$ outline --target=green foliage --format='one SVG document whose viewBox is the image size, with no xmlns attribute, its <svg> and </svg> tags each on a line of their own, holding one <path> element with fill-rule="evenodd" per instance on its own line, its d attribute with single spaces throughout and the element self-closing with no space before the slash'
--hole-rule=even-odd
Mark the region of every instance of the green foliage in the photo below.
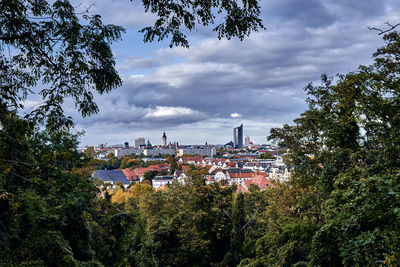
<svg viewBox="0 0 400 267">
<path fill-rule="evenodd" d="M 260 196 L 260 191 L 257 197 L 263 197 L 267 205 L 256 218 L 256 224 L 257 230 L 253 232 L 251 241 L 245 261 L 252 266 L 272 266 L 276 265 L 285 266 L 291 266 L 301 261 L 307 260 L 307 256 L 311 251 L 313 235 L 317 229 L 316 225 L 319 219 L 320 208 L 316 205 L 320 203 L 318 191 L 317 193 L 313 187 L 303 188 L 293 184 L 281 184 L 277 183 L 272 186 Z M 257 191 L 251 193 L 249 197 L 256 197 Z"/>
<path fill-rule="evenodd" d="M 393 256 L 398 259 L 400 254 L 400 241 L 398 224 L 399 220 L 400 195 L 399 174 L 393 175 L 388 174 L 369 176 L 354 170 L 340 175 L 335 184 L 335 188 L 330 199 L 325 203 L 324 214 L 327 221 L 314 238 L 314 249 L 313 253 L 315 262 L 322 264 L 328 260 L 348 265 L 379 265 L 388 257 Z M 327 245 L 326 240 L 331 240 Z"/>
<path fill-rule="evenodd" d="M 129 208 L 124 208 L 124 205 L 113 204 L 110 200 L 102 199 L 95 202 L 93 215 L 89 219 L 89 224 L 91 228 L 93 248 L 96 254 L 96 258 L 105 266 L 126 266 L 133 261 L 138 241 L 137 236 L 138 227 L 137 223 L 138 217 L 138 212 L 136 207 L 133 203 Z"/>
<path fill-rule="evenodd" d="M 236 266 L 240 261 L 242 257 L 243 249 L 243 245 L 245 237 L 245 216 L 246 214 L 244 208 L 244 195 L 240 193 L 235 195 L 232 206 L 232 228 L 230 236 L 230 251 L 226 255 L 224 259 L 224 264 Z"/>
<path fill-rule="evenodd" d="M 189 47 L 189 44 L 184 33 L 182 31 L 182 27 L 190 31 L 195 29 L 197 24 L 204 26 L 213 25 L 217 19 L 216 11 L 219 17 L 223 16 L 222 23 L 218 24 L 213 30 L 218 33 L 218 39 L 237 37 L 242 40 L 252 32 L 261 29 L 265 29 L 260 18 L 260 10 L 259 1 L 253 0 L 233 1 L 220 0 L 200 1 L 185 1 L 174 2 L 163 0 L 156 1 L 142 0 L 145 10 L 157 14 L 158 18 L 153 26 L 146 27 L 140 31 L 144 33 L 144 42 L 150 42 L 156 39 L 159 41 L 169 37 L 171 35 L 170 47 L 177 46 Z"/>
<path fill-rule="evenodd" d="M 266 152 L 262 154 L 261 154 L 259 158 L 262 159 L 273 159 L 277 158 L 270 152 L 268 151 Z"/>
<path fill-rule="evenodd" d="M 90 212 L 90 202 L 96 192 L 92 183 L 86 178 L 74 174 L 74 169 L 84 165 L 80 154 L 76 152 L 77 136 L 63 132 L 49 133 L 32 130 L 25 140 L 21 139 L 20 143 L 24 142 L 25 152 L 28 156 L 16 158 L 8 164 L 2 164 L 1 187 L 2 196 L 1 203 L 1 217 L 6 219 L 1 221 L 1 235 L 5 241 L 1 243 L 2 258 L 9 263 L 18 263 L 24 260 L 35 261 L 41 261 L 46 265 L 62 264 L 68 266 L 75 265 L 79 262 L 93 261 L 93 256 L 89 244 L 90 236 L 85 219 L 85 214 Z M 46 254 L 42 253 L 45 248 Z M 3 152 L 0 157 L 4 157 Z"/>
<path fill-rule="evenodd" d="M 179 169 L 178 168 L 178 166 L 175 156 L 168 156 L 170 155 L 166 156 L 165 160 L 169 163 L 170 167 L 170 173 L 171 175 L 174 174 L 175 170 Z"/>
<path fill-rule="evenodd" d="M 185 266 L 190 265 L 206 265 L 212 262 L 220 262 L 229 246 L 230 219 L 224 211 L 229 210 L 231 193 L 230 189 L 222 189 L 218 186 L 212 187 L 205 186 L 203 178 L 195 176 L 188 180 L 187 186 L 173 185 L 167 192 L 157 192 L 141 200 L 139 207 L 142 214 L 144 230 L 139 253 L 139 262 L 143 265 L 158 265 L 162 266 L 175 265 Z"/>
<path fill-rule="evenodd" d="M 162 160 L 148 161 L 144 161 L 140 159 L 140 157 L 133 154 L 129 155 L 125 155 L 119 158 L 116 157 L 111 153 L 107 155 L 105 160 L 102 160 L 93 158 L 92 153 L 85 152 L 88 157 L 91 158 L 89 165 L 92 169 L 102 170 L 107 169 L 107 170 L 133 168 L 143 167 L 147 167 L 155 164 L 166 163 Z"/>
<path fill-rule="evenodd" d="M 152 182 L 153 178 L 159 173 L 156 171 L 149 171 L 145 173 L 144 172 L 143 178 L 144 180 L 148 180 L 148 181 Z"/>
<path fill-rule="evenodd" d="M 294 170 L 291 183 L 297 190 L 315 187 L 321 194 L 310 207 L 323 207 L 314 221 L 310 221 L 313 230 L 311 250 L 305 250 L 307 259 L 311 260 L 312 265 L 374 266 L 391 263 L 399 259 L 399 221 L 398 210 L 400 206 L 399 198 L 400 192 L 399 183 L 400 163 L 398 155 L 400 151 L 400 119 L 398 115 L 399 105 L 399 76 L 398 67 L 400 55 L 400 34 L 393 31 L 384 36 L 387 45 L 376 52 L 374 64 L 370 66 L 361 66 L 357 71 L 344 75 L 339 75 L 336 84 L 324 74 L 320 86 L 307 85 L 306 90 L 310 96 L 307 101 L 310 107 L 295 122 L 294 126 L 285 125 L 282 129 L 273 129 L 270 139 L 280 138 L 289 150 L 285 160 Z M 305 191 L 306 195 L 296 201 L 299 205 L 310 199 L 312 191 Z M 272 259 L 273 263 L 283 264 L 284 257 Z M 286 241 L 283 246 L 290 246 L 292 241 Z"/>
<path fill-rule="evenodd" d="M 119 40 L 124 29 L 118 26 L 102 24 L 99 15 L 88 15 L 78 16 L 73 6 L 67 1 L 55 1 L 51 4 L 46 1 L 0 1 L 0 49 L 1 103 L 9 107 L 22 108 L 20 102 L 26 99 L 31 92 L 30 88 L 40 85 L 41 91 L 37 93 L 43 98 L 44 104 L 37 106 L 28 116 L 40 122 L 46 122 L 52 130 L 72 126 L 72 120 L 64 115 L 62 104 L 66 98 L 71 97 L 83 116 L 91 115 L 99 110 L 94 102 L 92 92 L 105 93 L 110 91 L 114 88 L 120 86 L 122 82 L 114 67 L 115 63 L 110 46 L 112 42 Z M 12 47 L 12 53 L 8 58 L 4 50 L 6 46 Z"/>
<path fill-rule="evenodd" d="M 69 132 L 72 121 L 63 114 L 62 105 L 65 98 L 71 97 L 84 117 L 98 111 L 91 92 L 105 93 L 121 84 L 109 45 L 121 37 L 122 27 L 103 25 L 98 15 L 79 17 L 68 1 L 0 1 L 0 262 L 2 266 L 302 266 L 368 266 L 397 265 L 400 259 L 400 116 L 400 81 L 399 76 L 400 34 L 393 30 L 384 36 L 387 45 L 374 54 L 375 62 L 346 75 L 339 75 L 335 81 L 323 74 L 321 85 L 306 85 L 308 109 L 290 126 L 272 130 L 270 139 L 279 139 L 286 148 L 285 161 L 294 173 L 288 184 L 273 183 L 265 192 L 253 187 L 246 193 L 236 193 L 236 186 L 222 188 L 218 184 L 206 185 L 201 170 L 192 165 L 185 185 L 173 184 L 164 191 L 155 191 L 148 185 L 135 185 L 127 190 L 120 188 L 113 196 L 96 188 L 99 181 L 88 179 L 95 168 L 115 169 L 150 165 L 131 155 L 117 158 L 110 154 L 105 161 L 95 160 L 93 148 L 79 154 L 76 149 L 80 133 L 73 134 Z M 215 28 L 220 38 L 237 36 L 241 39 L 252 31 L 263 27 L 259 18 L 258 1 L 203 1 L 145 1 L 145 9 L 158 14 L 155 26 L 143 29 L 147 41 L 172 35 L 171 45 L 189 45 L 180 28 L 194 29 L 195 23 L 205 25 L 214 23 L 213 10 L 222 12 L 225 20 Z M 44 103 L 23 119 L 19 117 L 20 102 L 28 98 L 31 88 L 40 85 Z M 171 156 L 168 160 L 172 169 L 179 167 Z M 4 46 L 11 46 L 12 56 L 4 54 Z M 150 180 L 156 174 L 148 172 L 144 177 Z M 40 130 L 41 123 L 47 126 L 47 131 Z"/>
</svg>

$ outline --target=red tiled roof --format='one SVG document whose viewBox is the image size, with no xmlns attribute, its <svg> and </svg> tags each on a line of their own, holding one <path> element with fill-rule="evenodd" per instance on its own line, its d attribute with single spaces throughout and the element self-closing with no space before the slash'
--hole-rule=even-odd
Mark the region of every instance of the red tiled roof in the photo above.
<svg viewBox="0 0 400 267">
<path fill-rule="evenodd" d="M 155 165 L 151 165 L 146 168 L 135 168 L 133 171 L 135 176 L 141 177 L 147 172 L 151 171 L 155 171 L 159 172 L 166 171 L 169 169 L 169 164 L 163 163 Z"/>
<path fill-rule="evenodd" d="M 206 169 L 209 170 L 214 166 L 210 165 L 206 165 L 202 167 Z"/>
<path fill-rule="evenodd" d="M 155 170 L 159 171 L 167 169 L 169 169 L 169 164 L 165 163 L 162 163 L 154 165 L 150 165 L 146 168 Z"/>
<path fill-rule="evenodd" d="M 147 168 L 136 168 L 133 170 L 136 176 L 142 177 L 144 174 L 145 173 L 149 171 L 152 171 Z"/>
<path fill-rule="evenodd" d="M 250 178 L 254 176 L 254 173 L 229 173 L 230 178 Z"/>
<path fill-rule="evenodd" d="M 264 177 L 268 177 L 269 176 L 267 172 L 257 172 L 257 175 L 264 176 Z"/>
<path fill-rule="evenodd" d="M 248 180 L 244 181 L 244 184 L 246 188 L 250 188 L 248 187 L 252 184 L 257 185 L 260 189 L 264 189 L 271 184 L 270 180 L 268 180 L 265 176 L 261 175 L 257 175 Z"/>
<path fill-rule="evenodd" d="M 132 180 L 137 180 L 138 178 L 138 177 L 134 171 L 130 169 L 126 168 L 128 169 L 121 169 L 121 170 L 123 173 L 127 178 L 127 179 Z"/>
</svg>

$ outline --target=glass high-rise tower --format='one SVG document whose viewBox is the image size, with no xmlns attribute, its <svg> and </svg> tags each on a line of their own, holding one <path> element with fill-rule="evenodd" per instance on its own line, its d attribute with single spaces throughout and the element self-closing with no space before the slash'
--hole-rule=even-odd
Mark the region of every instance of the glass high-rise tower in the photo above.
<svg viewBox="0 0 400 267">
<path fill-rule="evenodd" d="M 162 138 L 162 146 L 166 147 L 167 145 L 167 137 L 165 132 L 164 131 Z"/>
<path fill-rule="evenodd" d="M 242 148 L 243 146 L 243 124 L 241 124 L 241 125 L 233 129 L 233 136 L 234 146 L 237 148 Z"/>
</svg>

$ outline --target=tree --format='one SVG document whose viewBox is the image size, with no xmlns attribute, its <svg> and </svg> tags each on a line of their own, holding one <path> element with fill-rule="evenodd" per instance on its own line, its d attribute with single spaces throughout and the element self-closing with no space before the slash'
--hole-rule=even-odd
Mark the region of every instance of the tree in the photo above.
<svg viewBox="0 0 400 267">
<path fill-rule="evenodd" d="M 129 156 L 124 156 L 121 161 L 119 168 L 122 169 L 130 168 L 130 167 L 134 166 L 137 162 L 138 161 L 133 159 Z"/>
<path fill-rule="evenodd" d="M 223 14 L 224 18 L 222 23 L 218 24 L 213 30 L 217 32 L 219 39 L 237 37 L 242 40 L 252 32 L 261 29 L 265 29 L 260 18 L 260 7 L 258 1 L 254 0 L 249 1 L 245 0 L 239 1 L 221 1 L 217 0 L 203 1 L 186 1 L 174 2 L 163 0 L 155 1 L 143 0 L 144 10 L 157 14 L 158 18 L 153 26 L 146 27 L 140 31 L 144 33 L 144 42 L 152 41 L 156 38 L 160 41 L 172 34 L 170 46 L 180 46 L 189 47 L 189 44 L 184 33 L 182 31 L 182 27 L 190 31 L 195 29 L 197 24 L 205 26 L 214 24 L 217 17 L 214 12 L 218 14 Z"/>
<path fill-rule="evenodd" d="M 399 144 L 400 120 L 398 113 L 399 107 L 399 80 L 400 36 L 398 32 L 392 31 L 383 36 L 387 46 L 379 49 L 374 55 L 375 59 L 371 66 L 360 66 L 357 71 L 344 75 L 339 75 L 336 83 L 326 75 L 322 75 L 322 82 L 320 86 L 309 85 L 305 88 L 309 95 L 307 100 L 309 107 L 295 122 L 293 126 L 285 125 L 282 129 L 272 129 L 270 139 L 280 138 L 288 149 L 288 162 L 294 173 L 290 184 L 298 190 L 311 189 L 302 197 L 295 202 L 299 204 L 310 203 L 305 209 L 311 211 L 323 207 L 312 222 L 314 230 L 312 248 L 308 253 L 313 265 L 347 265 L 356 266 L 374 265 L 399 261 L 399 222 L 398 211 L 400 207 L 399 199 L 400 193 L 399 183 L 400 163 L 398 155 L 400 148 Z M 313 195 L 319 196 L 314 203 L 309 201 Z M 304 216 L 304 210 L 300 210 L 300 216 Z"/>
<path fill-rule="evenodd" d="M 243 248 L 243 244 L 245 240 L 244 230 L 245 224 L 244 197 L 242 193 L 239 193 L 234 196 L 232 208 L 232 228 L 230 236 L 230 250 L 226 255 L 224 260 L 224 264 L 228 265 L 237 266 L 242 258 Z"/>
<path fill-rule="evenodd" d="M 260 159 L 274 159 L 276 158 L 271 152 L 267 151 L 260 155 Z"/>
<path fill-rule="evenodd" d="M 400 207 L 400 189 L 399 185 L 400 161 L 397 155 L 400 151 L 400 140 L 398 134 L 400 130 L 400 120 L 398 111 L 400 107 L 399 80 L 400 37 L 399 32 L 393 31 L 385 35 L 386 46 L 378 49 L 374 56 L 374 64 L 366 67 L 362 66 L 356 72 L 346 75 L 336 86 L 338 93 L 345 93 L 344 89 L 356 91 L 356 95 L 351 95 L 354 106 L 354 118 L 359 128 L 364 130 L 358 133 L 357 146 L 350 143 L 352 150 L 347 164 L 334 179 L 331 193 L 324 206 L 323 214 L 325 218 L 325 222 L 314 238 L 314 245 L 313 262 L 323 264 L 326 258 L 347 265 L 377 265 L 383 263 L 398 262 L 400 258 L 399 241 L 399 220 L 398 211 Z M 328 238 L 335 242 L 320 246 Z"/>
<path fill-rule="evenodd" d="M 143 180 L 146 180 L 152 182 L 152 179 L 156 176 L 158 172 L 156 171 L 147 171 L 149 172 L 145 172 L 143 176 Z"/>
<path fill-rule="evenodd" d="M 2 195 L 0 208 L 1 216 L 1 236 L 2 236 L 0 261 L 1 265 L 23 264 L 30 265 L 34 264 L 51 265 L 76 265 L 78 261 L 88 263 L 96 261 L 91 253 L 90 236 L 90 231 L 86 222 L 86 216 L 92 212 L 91 202 L 95 196 L 96 190 L 92 182 L 87 177 L 76 175 L 75 170 L 84 166 L 83 155 L 75 150 L 78 137 L 65 132 L 59 132 L 51 133 L 34 131 L 30 133 L 21 127 L 16 130 L 25 137 L 17 139 L 19 144 L 24 146 L 24 151 L 14 155 L 14 163 L 7 172 L 3 170 L 0 179 L 0 184 Z M 3 160 L 8 150 L 2 151 L 0 156 Z M 7 145 L 7 141 L 2 140 L 1 145 Z M 7 167 L 7 164 L 2 163 L 1 168 Z M 47 248 L 45 255 L 41 248 Z"/>
<path fill-rule="evenodd" d="M 193 176 L 188 177 L 186 185 L 172 184 L 167 192 L 157 191 L 141 199 L 139 206 L 143 228 L 138 259 L 138 264 L 168 266 L 172 265 L 187 266 L 201 266 L 220 263 L 229 247 L 230 219 L 225 211 L 230 209 L 232 191 L 228 188 L 222 189 L 218 185 L 211 187 L 205 186 L 203 177 L 193 172 Z"/>
<path fill-rule="evenodd" d="M 22 108 L 21 102 L 27 98 L 34 86 L 41 88 L 38 94 L 42 96 L 44 103 L 35 108 L 28 116 L 39 122 L 46 122 L 47 126 L 53 130 L 72 126 L 72 119 L 65 117 L 62 105 L 66 98 L 71 97 L 83 116 L 87 116 L 97 112 L 99 107 L 93 102 L 93 90 L 101 94 L 108 92 L 114 88 L 120 86 L 122 82 L 114 67 L 115 63 L 110 46 L 112 42 L 119 40 L 124 29 L 118 26 L 102 24 L 99 15 L 91 15 L 84 14 L 80 20 L 74 8 L 68 1 L 55 1 L 52 5 L 45 1 L 0 1 L 0 48 L 1 106 L 2 112 Z M 4 48 L 8 46 L 14 52 L 8 57 Z"/>
<path fill-rule="evenodd" d="M 178 166 L 175 156 L 168 156 L 170 155 L 166 156 L 165 160 L 169 163 L 170 167 L 170 174 L 174 174 L 175 170 L 179 167 Z"/>
</svg>

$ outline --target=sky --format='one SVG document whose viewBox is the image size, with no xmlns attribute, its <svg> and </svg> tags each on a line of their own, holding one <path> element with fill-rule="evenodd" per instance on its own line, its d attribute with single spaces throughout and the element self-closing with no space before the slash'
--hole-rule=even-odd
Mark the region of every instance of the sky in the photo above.
<svg viewBox="0 0 400 267">
<path fill-rule="evenodd" d="M 66 106 L 65 110 L 74 117 L 77 130 L 85 130 L 86 134 L 81 140 L 81 145 L 120 144 L 126 141 L 133 145 L 135 138 L 144 137 L 153 144 L 161 144 L 161 136 L 165 131 L 169 141 L 184 144 L 224 144 L 232 140 L 233 128 L 243 123 L 244 135 L 248 135 L 254 143 L 267 143 L 266 138 L 271 128 L 289 124 L 306 109 L 306 94 L 303 88 L 310 82 L 318 85 L 322 72 L 334 77 L 338 73 L 344 74 L 354 70 L 360 65 L 366 65 L 372 62 L 372 53 L 384 44 L 377 32 L 369 30 L 367 26 L 385 28 L 384 22 L 400 23 L 400 6 L 393 0 L 275 0 L 261 1 L 263 22 L 268 30 L 254 33 L 244 41 L 223 39 L 219 41 L 211 28 L 200 27 L 188 34 L 190 49 L 179 47 L 169 48 L 169 40 L 153 43 L 143 43 L 143 35 L 137 31 L 154 23 L 154 15 L 145 13 L 140 1 L 118 0 L 85 0 L 71 2 L 82 3 L 82 7 L 94 4 L 90 12 L 100 14 L 104 22 L 123 26 L 126 30 L 121 41 L 112 46 L 117 62 L 116 67 L 124 82 L 122 86 L 105 95 L 96 95 L 95 99 L 101 111 L 97 114 L 82 119 L 72 104 Z"/>
</svg>

